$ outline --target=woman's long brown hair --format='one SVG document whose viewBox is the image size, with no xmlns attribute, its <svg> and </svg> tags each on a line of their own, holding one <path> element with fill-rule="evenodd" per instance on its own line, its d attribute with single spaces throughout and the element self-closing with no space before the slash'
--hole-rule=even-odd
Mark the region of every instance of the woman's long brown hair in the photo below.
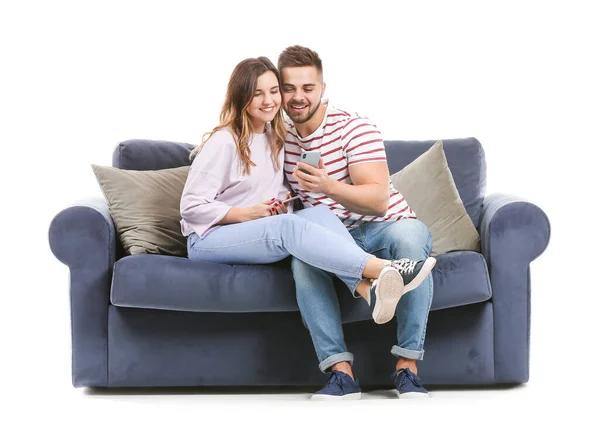
<svg viewBox="0 0 600 427">
<path fill-rule="evenodd" d="M 244 175 L 250 175 L 250 166 L 256 166 L 251 159 L 251 153 L 249 145 L 252 134 L 251 122 L 247 110 L 253 99 L 256 89 L 259 76 L 269 71 L 275 74 L 279 83 L 281 82 L 279 72 L 269 59 L 263 56 L 256 58 L 251 58 L 243 60 L 234 68 L 229 81 L 225 100 L 220 115 L 220 124 L 203 136 L 203 143 L 190 152 L 190 160 L 200 151 L 205 142 L 216 132 L 225 128 L 229 128 L 233 135 L 242 165 Z M 285 132 L 283 114 L 281 107 L 271 123 L 273 139 L 271 143 L 271 154 L 273 162 L 278 170 L 281 166 L 278 160 L 279 155 L 284 146 Z"/>
</svg>

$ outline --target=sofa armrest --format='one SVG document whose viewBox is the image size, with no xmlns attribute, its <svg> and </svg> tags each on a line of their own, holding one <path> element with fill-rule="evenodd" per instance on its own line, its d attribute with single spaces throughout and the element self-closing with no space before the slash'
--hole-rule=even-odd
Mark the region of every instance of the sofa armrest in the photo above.
<svg viewBox="0 0 600 427">
<path fill-rule="evenodd" d="M 112 265 L 115 261 L 116 250 L 115 229 L 113 221 L 109 213 L 107 201 L 102 198 L 91 198 L 76 202 L 72 205 L 64 209 L 55 216 L 50 224 L 49 237 L 50 246 L 53 253 L 60 261 L 70 267 L 77 267 L 89 263 L 91 259 L 104 258 Z"/>
<path fill-rule="evenodd" d="M 52 220 L 49 229 L 49 241 L 52 252 L 58 259 L 69 267 L 70 275 L 71 336 L 72 340 L 72 379 L 74 387 L 91 386 L 108 386 L 108 343 L 107 339 L 109 295 L 116 252 L 115 228 L 109 213 L 106 200 L 100 197 L 81 201 L 60 211 Z"/>
<path fill-rule="evenodd" d="M 480 224 L 481 248 L 483 254 L 491 267 L 492 253 L 509 247 L 510 251 L 504 255 L 512 256 L 516 260 L 531 262 L 544 252 L 549 242 L 550 236 L 550 225 L 549 220 L 544 211 L 537 206 L 521 198 L 505 194 L 495 194 L 487 196 L 484 200 Z"/>
<path fill-rule="evenodd" d="M 539 207 L 518 197 L 502 194 L 494 194 L 484 198 L 480 230 L 482 252 L 488 264 L 492 289 L 492 298 L 494 314 L 495 380 L 500 383 L 526 383 L 529 377 L 530 313 L 530 263 L 546 250 L 550 237 L 550 224 L 547 216 Z"/>
</svg>

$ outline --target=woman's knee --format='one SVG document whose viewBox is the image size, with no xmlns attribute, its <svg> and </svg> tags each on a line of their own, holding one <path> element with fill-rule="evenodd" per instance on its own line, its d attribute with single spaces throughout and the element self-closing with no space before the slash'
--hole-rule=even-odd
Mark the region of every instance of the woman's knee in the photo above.
<svg viewBox="0 0 600 427">
<path fill-rule="evenodd" d="M 275 237 L 275 235 L 282 236 L 290 232 L 295 233 L 301 233 L 303 228 L 307 222 L 305 219 L 297 217 L 297 215 L 291 214 L 282 214 L 269 218 L 270 222 L 267 227 L 267 232 L 270 236 Z"/>
</svg>

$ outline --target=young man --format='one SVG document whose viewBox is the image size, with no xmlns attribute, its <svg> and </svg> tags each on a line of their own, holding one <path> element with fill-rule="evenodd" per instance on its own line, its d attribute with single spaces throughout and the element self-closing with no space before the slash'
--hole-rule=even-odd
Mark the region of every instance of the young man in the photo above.
<svg viewBox="0 0 600 427">
<path fill-rule="evenodd" d="M 397 341 L 390 352 L 398 358 L 393 378 L 398 397 L 425 397 L 429 395 L 417 375 L 416 361 L 422 359 L 426 327 L 433 291 L 431 272 L 436 259 L 429 257 L 432 245 L 430 230 L 416 216 L 403 197 L 391 184 L 382 135 L 369 120 L 351 115 L 322 100 L 325 89 L 321 59 L 316 52 L 301 46 L 290 46 L 279 55 L 278 66 L 281 75 L 284 109 L 289 118 L 285 147 L 285 172 L 292 189 L 299 195 L 305 208 L 324 204 L 333 210 L 362 249 L 381 258 L 400 261 L 392 263 L 404 279 L 404 288 L 378 293 L 377 283 L 362 282 L 357 291 L 372 307 L 379 306 L 379 313 L 372 315 L 378 324 L 397 316 Z M 327 385 L 314 395 L 312 399 L 360 399 L 360 387 L 352 372 L 353 355 L 346 350 L 336 294 L 332 275 L 293 258 L 292 268 L 297 289 L 297 299 L 304 320 L 310 332 L 322 372 L 332 371 Z M 300 161 L 302 150 L 322 152 L 319 167 L 315 168 Z"/>
</svg>

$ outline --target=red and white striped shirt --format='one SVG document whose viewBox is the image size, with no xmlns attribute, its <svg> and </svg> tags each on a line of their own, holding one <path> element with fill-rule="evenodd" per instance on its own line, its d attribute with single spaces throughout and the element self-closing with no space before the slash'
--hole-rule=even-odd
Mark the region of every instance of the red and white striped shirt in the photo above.
<svg viewBox="0 0 600 427">
<path fill-rule="evenodd" d="M 367 118 L 359 117 L 333 107 L 324 101 L 327 106 L 326 115 L 318 129 L 310 135 L 303 138 L 299 136 L 292 122 L 288 120 L 285 147 L 285 153 L 284 172 L 292 188 L 300 197 L 305 207 L 317 206 L 324 203 L 339 217 L 347 228 L 352 228 L 359 225 L 361 221 L 366 222 L 396 221 L 405 218 L 418 218 L 405 199 L 393 186 L 390 179 L 389 187 L 390 199 L 387 213 L 383 216 L 375 216 L 363 215 L 349 211 L 344 206 L 322 193 L 317 193 L 303 190 L 292 175 L 294 168 L 299 160 L 302 149 L 306 151 L 319 150 L 325 166 L 330 177 L 344 183 L 352 185 L 348 167 L 353 165 L 370 162 L 387 162 L 382 136 L 376 126 L 370 122 Z"/>
</svg>

